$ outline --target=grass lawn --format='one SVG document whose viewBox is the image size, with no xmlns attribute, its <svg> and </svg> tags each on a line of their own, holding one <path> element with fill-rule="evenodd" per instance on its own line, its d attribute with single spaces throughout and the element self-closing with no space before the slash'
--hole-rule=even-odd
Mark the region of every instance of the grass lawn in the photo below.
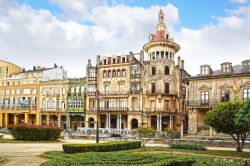
<svg viewBox="0 0 250 166">
<path fill-rule="evenodd" d="M 174 154 L 171 156 L 169 148 L 157 147 L 148 147 L 144 148 L 129 150 L 108 152 L 90 152 L 84 153 L 66 154 L 63 152 L 47 152 L 42 155 L 52 159 L 42 164 L 42 166 L 61 166 L 72 165 L 76 166 L 83 165 L 103 165 L 101 166 L 116 165 L 122 166 L 131 165 L 143 165 L 148 166 L 159 165 L 167 161 L 174 159 L 186 160 L 187 159 L 195 159 L 196 163 L 192 166 L 243 166 L 243 158 L 248 158 L 250 161 L 250 153 L 244 152 L 241 153 L 225 151 L 212 151 L 206 150 L 208 151 L 186 150 L 178 149 L 174 150 Z M 213 156 L 217 154 L 219 156 Z"/>
</svg>

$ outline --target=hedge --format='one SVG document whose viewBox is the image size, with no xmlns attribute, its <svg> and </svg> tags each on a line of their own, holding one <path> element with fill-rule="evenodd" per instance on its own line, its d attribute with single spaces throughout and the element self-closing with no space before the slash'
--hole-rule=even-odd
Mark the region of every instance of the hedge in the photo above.
<svg viewBox="0 0 250 166">
<path fill-rule="evenodd" d="M 172 159 L 170 160 L 163 160 L 159 162 L 157 162 L 154 164 L 149 164 L 152 166 L 191 166 L 197 161 L 193 159 Z"/>
<path fill-rule="evenodd" d="M 123 150 L 139 148 L 141 147 L 141 141 L 123 141 L 119 142 L 110 142 L 94 144 L 63 144 L 63 149 L 65 153 L 72 153 L 89 152 L 105 152 L 110 151 Z"/>
<path fill-rule="evenodd" d="M 54 141 L 58 139 L 61 133 L 61 129 L 56 127 L 49 126 L 45 126 L 33 125 L 21 124 L 23 125 L 17 125 L 9 126 L 8 129 L 15 140 L 35 141 Z"/>
<path fill-rule="evenodd" d="M 202 146 L 204 145 L 190 144 L 171 144 L 170 147 L 172 149 L 183 149 L 198 150 L 207 150 L 206 147 Z"/>
</svg>

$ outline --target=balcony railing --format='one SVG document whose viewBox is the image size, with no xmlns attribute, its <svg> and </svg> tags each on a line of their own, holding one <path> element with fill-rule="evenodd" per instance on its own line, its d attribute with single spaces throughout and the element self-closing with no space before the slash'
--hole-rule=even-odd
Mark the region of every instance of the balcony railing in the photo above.
<svg viewBox="0 0 250 166">
<path fill-rule="evenodd" d="M 97 77 L 88 77 L 88 81 L 96 81 L 97 79 Z"/>
<path fill-rule="evenodd" d="M 88 92 L 88 96 L 96 96 L 97 93 L 95 92 Z"/>
<path fill-rule="evenodd" d="M 65 110 L 66 109 L 56 108 L 40 108 L 40 111 L 43 112 L 64 112 Z"/>
<path fill-rule="evenodd" d="M 146 91 L 146 94 L 149 95 L 154 95 L 158 94 L 165 95 L 178 95 L 177 91 L 169 90 L 171 91 L 166 92 L 163 90 L 158 90 L 152 91 L 154 90 L 150 90 Z"/>
<path fill-rule="evenodd" d="M 128 91 L 110 91 L 106 92 L 105 91 L 101 92 L 98 94 L 103 95 L 128 95 Z"/>
<path fill-rule="evenodd" d="M 140 94 L 140 90 L 130 90 L 130 94 Z"/>
<path fill-rule="evenodd" d="M 189 100 L 188 103 L 188 107 L 215 107 L 213 106 L 217 105 L 217 100 Z"/>
<path fill-rule="evenodd" d="M 162 112 L 175 113 L 176 111 L 176 109 L 172 107 L 165 107 L 161 108 L 146 108 L 146 112 Z"/>
<path fill-rule="evenodd" d="M 113 112 L 118 111 L 128 111 L 129 110 L 128 107 L 100 107 L 98 111 L 115 111 Z M 97 108 L 93 108 L 95 109 L 92 109 L 92 111 L 97 111 Z"/>
<path fill-rule="evenodd" d="M 141 76 L 141 74 L 132 74 L 131 73 L 130 78 L 134 79 L 142 77 Z"/>
</svg>

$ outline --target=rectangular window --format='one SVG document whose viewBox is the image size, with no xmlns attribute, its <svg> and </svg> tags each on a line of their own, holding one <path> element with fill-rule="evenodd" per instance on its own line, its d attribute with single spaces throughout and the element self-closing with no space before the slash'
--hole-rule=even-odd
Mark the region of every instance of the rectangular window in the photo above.
<svg viewBox="0 0 250 166">
<path fill-rule="evenodd" d="M 71 87 L 71 93 L 74 93 L 74 87 Z"/>
<path fill-rule="evenodd" d="M 0 110 L 4 110 L 4 98 L 0 98 Z"/>
<path fill-rule="evenodd" d="M 30 98 L 28 97 L 22 97 L 21 102 L 21 109 L 24 110 L 28 110 L 29 108 L 29 102 Z"/>
<path fill-rule="evenodd" d="M 156 91 L 155 87 L 155 83 L 151 83 L 151 93 L 155 93 Z"/>
<path fill-rule="evenodd" d="M 14 98 L 12 97 L 10 97 L 10 110 L 14 110 Z"/>
<path fill-rule="evenodd" d="M 79 93 L 80 91 L 80 87 L 78 85 L 76 88 L 76 93 Z"/>
<path fill-rule="evenodd" d="M 68 99 L 68 109 L 72 109 L 72 100 L 70 99 Z"/>
<path fill-rule="evenodd" d="M 208 91 L 204 91 L 202 92 L 201 93 L 201 104 L 208 104 L 209 100 L 209 92 Z"/>
<path fill-rule="evenodd" d="M 6 90 L 6 95 L 9 95 L 10 94 L 10 90 Z"/>
<path fill-rule="evenodd" d="M 250 89 L 244 89 L 243 94 L 243 99 L 246 100 L 249 98 L 250 98 Z"/>
<path fill-rule="evenodd" d="M 81 93 L 83 94 L 85 90 L 85 87 L 83 86 L 81 86 Z"/>
<path fill-rule="evenodd" d="M 73 108 L 76 109 L 77 107 L 77 99 L 74 99 L 73 104 Z"/>
<path fill-rule="evenodd" d="M 105 93 L 109 93 L 109 85 L 104 85 L 104 91 Z"/>
<path fill-rule="evenodd" d="M 169 83 L 165 83 L 165 93 L 168 94 L 169 94 L 170 90 L 169 92 Z"/>
<path fill-rule="evenodd" d="M 16 94 L 20 94 L 20 89 L 16 89 Z"/>
<path fill-rule="evenodd" d="M 15 90 L 13 88 L 11 91 L 12 96 L 13 95 L 15 94 Z"/>
<path fill-rule="evenodd" d="M 50 100 L 48 101 L 47 102 L 47 108 L 50 109 L 55 109 L 56 108 L 55 105 L 55 101 L 54 100 Z"/>
<path fill-rule="evenodd" d="M 79 109 L 82 109 L 82 102 L 83 104 L 82 100 L 80 100 L 78 101 Z"/>
<path fill-rule="evenodd" d="M 15 104 L 16 110 L 20 110 L 21 108 L 21 97 L 16 97 L 15 102 Z"/>
<path fill-rule="evenodd" d="M 9 110 L 9 98 L 6 98 L 5 101 L 5 106 L 6 110 Z"/>
<path fill-rule="evenodd" d="M 32 107 L 33 110 L 36 110 L 36 97 L 32 97 L 31 99 Z"/>
<path fill-rule="evenodd" d="M 30 89 L 23 89 L 23 94 L 30 94 Z"/>
<path fill-rule="evenodd" d="M 221 93 L 221 101 L 229 101 L 230 99 L 230 90 L 222 90 Z"/>
<path fill-rule="evenodd" d="M 36 88 L 33 88 L 32 90 L 32 94 L 36 94 Z"/>
</svg>

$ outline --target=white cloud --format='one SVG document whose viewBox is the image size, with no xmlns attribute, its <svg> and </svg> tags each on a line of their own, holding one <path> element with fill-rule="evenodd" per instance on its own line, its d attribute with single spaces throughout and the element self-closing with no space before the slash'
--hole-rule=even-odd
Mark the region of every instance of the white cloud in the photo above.
<svg viewBox="0 0 250 166">
<path fill-rule="evenodd" d="M 247 0 L 230 0 L 230 2 L 236 3 L 243 4 L 249 1 Z"/>
<path fill-rule="evenodd" d="M 160 8 L 167 12 L 170 14 L 166 14 L 167 21 L 171 28 L 179 21 L 178 12 L 177 8 L 172 5 L 161 6 L 154 6 L 147 8 L 130 7 L 122 5 L 113 6 L 101 5 L 94 6 L 89 8 L 90 12 L 88 19 L 95 24 L 91 26 L 85 25 L 79 23 L 73 19 L 66 21 L 60 19 L 47 10 L 36 10 L 25 4 L 17 4 L 14 0 L 6 1 L 0 0 L 0 59 L 7 57 L 13 62 L 23 67 L 30 68 L 34 65 L 52 66 L 55 62 L 59 65 L 64 65 L 67 69 L 70 77 L 77 76 L 85 76 L 86 60 L 90 58 L 94 61 L 97 54 L 121 53 L 119 52 L 127 53 L 131 50 L 137 52 L 139 52 L 143 45 L 147 42 L 148 34 L 155 31 L 157 19 L 157 15 Z M 74 9 L 79 12 L 82 10 Z"/>
<path fill-rule="evenodd" d="M 231 15 L 227 17 L 219 17 L 216 24 L 203 25 L 205 26 L 195 30 L 184 28 L 177 34 L 177 38 L 182 47 L 180 54 L 186 61 L 186 67 L 188 71 L 192 74 L 198 74 L 199 70 L 199 66 L 205 64 L 210 64 L 214 70 L 220 68 L 220 64 L 226 61 L 231 61 L 234 65 L 239 64 L 245 59 L 249 59 L 250 46 L 250 33 L 248 29 L 250 29 L 250 7 L 243 7 L 238 9 L 230 11 Z"/>
</svg>

